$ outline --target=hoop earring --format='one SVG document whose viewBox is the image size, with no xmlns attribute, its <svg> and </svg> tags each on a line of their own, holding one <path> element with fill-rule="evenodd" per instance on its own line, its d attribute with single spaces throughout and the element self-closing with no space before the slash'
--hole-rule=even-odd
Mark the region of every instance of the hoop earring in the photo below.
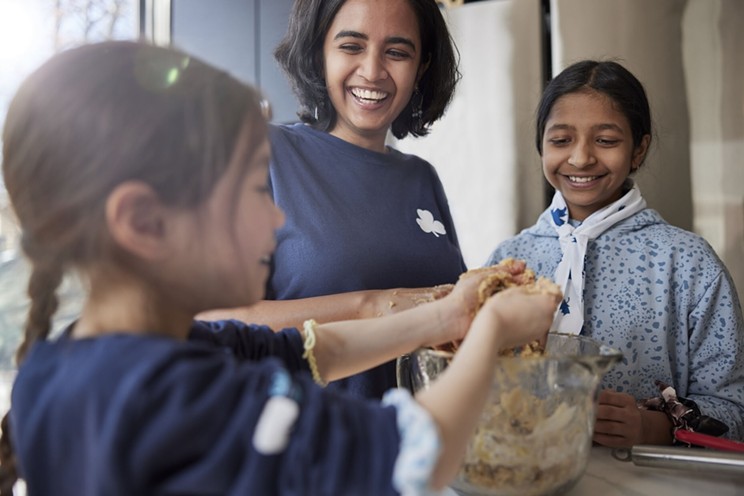
<svg viewBox="0 0 744 496">
<path fill-rule="evenodd" d="M 318 120 L 318 108 L 317 104 L 314 108 L 314 118 L 317 123 Z"/>
<path fill-rule="evenodd" d="M 423 95 L 419 90 L 418 85 L 416 85 L 413 94 L 411 98 L 412 120 L 414 125 L 417 129 L 421 129 L 423 125 L 422 119 L 423 115 Z"/>
</svg>

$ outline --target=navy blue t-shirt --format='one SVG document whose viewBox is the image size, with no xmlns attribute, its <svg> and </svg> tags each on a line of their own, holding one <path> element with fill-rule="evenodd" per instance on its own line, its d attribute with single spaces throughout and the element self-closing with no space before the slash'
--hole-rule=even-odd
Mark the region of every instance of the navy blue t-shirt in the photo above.
<svg viewBox="0 0 744 496">
<path fill-rule="evenodd" d="M 194 324 L 188 342 L 155 335 L 112 334 L 90 339 L 61 339 L 36 343 L 20 368 L 12 393 L 11 433 L 21 475 L 25 479 L 29 496 L 42 495 L 70 496 L 225 495 L 303 495 L 328 494 L 397 495 L 391 481 L 400 441 L 394 408 L 324 390 L 313 383 L 302 355 L 302 339 L 294 328 L 275 333 L 267 328 L 229 321 Z M 255 443 L 254 435 L 264 410 L 278 391 L 298 404 L 298 413 L 283 447 L 269 454 Z M 273 425 L 267 433 L 286 432 Z"/>
<path fill-rule="evenodd" d="M 432 165 L 418 157 L 390 149 L 388 153 L 379 153 L 362 148 L 303 124 L 273 126 L 270 130 L 272 153 L 270 179 L 275 203 L 286 213 L 286 222 L 277 235 L 278 246 L 273 261 L 273 270 L 267 289 L 267 298 L 279 300 L 298 299 L 361 290 L 426 287 L 455 282 L 466 268 L 460 249 L 444 189 Z M 394 364 L 390 362 L 372 370 L 332 384 L 366 397 L 380 398 L 387 389 L 396 386 Z"/>
</svg>

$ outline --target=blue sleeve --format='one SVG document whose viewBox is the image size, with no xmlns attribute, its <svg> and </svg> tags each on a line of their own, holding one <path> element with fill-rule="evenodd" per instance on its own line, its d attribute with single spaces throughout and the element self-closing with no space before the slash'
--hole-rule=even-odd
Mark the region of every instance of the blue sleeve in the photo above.
<svg viewBox="0 0 744 496">
<path fill-rule="evenodd" d="M 227 360 L 212 355 L 173 362 L 150 378 L 148 390 L 139 393 L 136 411 L 127 415 L 129 427 L 119 431 L 129 457 L 122 461 L 122 468 L 138 481 L 137 494 L 303 495 L 308 494 L 328 494 L 381 495 L 396 494 L 392 484 L 392 474 L 400 443 L 394 407 L 383 407 L 377 402 L 348 398 L 317 387 L 306 374 L 289 375 L 277 360 L 269 359 L 256 363 Z"/>
<path fill-rule="evenodd" d="M 690 379 L 687 397 L 697 403 L 703 413 L 723 421 L 730 427 L 726 437 L 744 441 L 744 327 L 741 309 L 735 288 L 727 272 L 722 270 L 707 289 L 690 315 L 690 337 L 689 356 L 675 356 L 678 363 L 690 362 L 688 374 Z"/>
<path fill-rule="evenodd" d="M 281 359 L 290 371 L 310 371 L 307 362 L 302 356 L 303 350 L 303 343 L 300 333 L 294 328 L 283 329 L 279 332 L 274 332 L 267 326 L 247 324 L 237 320 L 224 320 L 220 321 L 194 321 L 189 337 L 191 341 L 204 342 L 229 349 L 238 359 L 257 361 L 267 357 L 276 357 Z"/>
</svg>

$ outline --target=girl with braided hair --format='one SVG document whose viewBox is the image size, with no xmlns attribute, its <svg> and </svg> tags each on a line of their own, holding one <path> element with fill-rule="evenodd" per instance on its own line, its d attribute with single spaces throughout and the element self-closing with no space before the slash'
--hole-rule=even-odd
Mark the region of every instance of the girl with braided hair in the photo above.
<svg viewBox="0 0 744 496">
<path fill-rule="evenodd" d="M 267 326 L 231 321 L 199 322 L 195 314 L 263 299 L 276 232 L 285 219 L 267 191 L 269 148 L 260 95 L 228 75 L 176 50 L 130 42 L 108 42 L 65 51 L 49 60 L 22 84 L 9 108 L 3 136 L 3 175 L 22 230 L 24 252 L 33 266 L 29 286 L 31 304 L 8 416 L 4 417 L 0 454 L 0 495 L 10 495 L 16 478 L 24 478 L 29 495 L 268 494 L 411 494 L 444 486 L 453 476 L 485 402 L 498 350 L 545 336 L 558 298 L 511 289 L 491 298 L 476 312 L 478 286 L 489 271 L 462 276 L 451 292 L 437 300 L 385 317 L 321 324 L 306 320 L 302 329 L 288 328 L 275 332 Z M 362 371 L 421 346 L 430 346 L 465 337 L 457 356 L 440 380 L 414 398 L 401 390 L 391 390 L 380 403 L 322 389 L 323 383 Z M 87 284 L 86 302 L 78 319 L 52 340 L 48 336 L 56 304 L 55 292 L 65 272 L 76 270 Z"/>
</svg>

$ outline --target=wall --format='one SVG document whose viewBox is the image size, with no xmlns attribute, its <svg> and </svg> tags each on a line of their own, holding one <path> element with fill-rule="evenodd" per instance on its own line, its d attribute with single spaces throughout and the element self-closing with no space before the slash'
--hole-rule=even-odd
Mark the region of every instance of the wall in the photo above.
<svg viewBox="0 0 744 496">
<path fill-rule="evenodd" d="M 435 123 L 429 136 L 422 138 L 410 138 L 394 143 L 397 148 L 424 157 L 436 167 L 446 190 L 466 263 L 470 267 L 482 266 L 497 243 L 511 236 L 520 228 L 533 223 L 543 207 L 543 180 L 539 158 L 534 150 L 532 116 L 542 90 L 542 53 L 540 0 L 500 0 L 470 3 L 446 11 L 448 23 L 461 55 L 460 69 L 463 75 L 453 101 L 443 119 Z"/>
<path fill-rule="evenodd" d="M 639 186 L 650 207 L 657 209 L 668 222 L 688 230 L 692 230 L 692 204 L 689 139 L 689 119 L 682 51 L 682 18 L 687 0 L 622 0 L 551 0 L 554 74 L 580 59 L 613 59 L 623 64 L 643 83 L 649 97 L 656 134 L 649 156 L 637 176 Z"/>
<path fill-rule="evenodd" d="M 739 0 L 689 0 L 683 19 L 683 46 L 685 73 L 691 118 L 691 155 L 694 215 L 693 220 L 694 230 L 705 237 L 721 257 L 731 273 L 739 292 L 739 298 L 744 306 L 744 66 L 742 56 L 744 52 L 744 3 Z"/>
<path fill-rule="evenodd" d="M 170 0 L 147 0 L 143 17 L 144 35 L 159 44 L 172 45 L 227 71 L 239 79 L 258 87 L 271 104 L 273 120 L 279 122 L 293 122 L 297 120 L 296 114 L 298 103 L 285 76 L 273 56 L 273 51 L 286 31 L 292 0 Z"/>
</svg>

